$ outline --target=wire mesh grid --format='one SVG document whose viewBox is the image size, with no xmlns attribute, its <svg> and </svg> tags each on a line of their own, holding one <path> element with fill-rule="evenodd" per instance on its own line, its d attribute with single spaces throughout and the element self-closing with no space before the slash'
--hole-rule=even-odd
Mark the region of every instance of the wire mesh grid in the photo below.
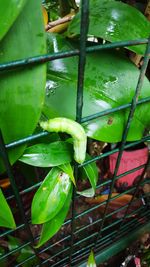
<svg viewBox="0 0 150 267">
<path fill-rule="evenodd" d="M 112 43 L 107 43 L 103 45 L 97 45 L 93 47 L 86 47 L 88 27 L 89 1 L 83 0 L 81 10 L 81 26 L 80 49 L 76 50 L 57 53 L 5 63 L 0 65 L 0 71 L 8 70 L 46 62 L 57 59 L 75 56 L 79 57 L 76 109 L 76 121 L 80 123 L 98 118 L 130 107 L 129 116 L 125 127 L 120 146 L 93 158 L 80 165 L 76 164 L 74 170 L 76 180 L 78 176 L 79 169 L 92 162 L 99 161 L 118 151 L 118 156 L 113 177 L 106 181 L 99 182 L 97 189 L 109 184 L 110 190 L 108 199 L 99 204 L 82 209 L 77 209 L 77 205 L 81 205 L 82 201 L 82 197 L 76 194 L 76 189 L 74 188 L 72 203 L 72 207 L 69 218 L 65 222 L 62 227 L 61 234 L 57 236 L 40 249 L 36 249 L 33 245 L 39 237 L 33 234 L 30 228 L 31 223 L 25 211 L 22 200 L 23 196 L 34 191 L 40 186 L 41 181 L 23 190 L 19 191 L 15 179 L 7 154 L 7 150 L 13 147 L 18 146 L 24 143 L 30 142 L 51 134 L 47 132 L 42 132 L 38 134 L 27 137 L 21 140 L 16 140 L 9 144 L 4 144 L 2 133 L 0 136 L 0 153 L 5 165 L 11 184 L 13 194 L 7 198 L 10 204 L 13 200 L 18 207 L 21 218 L 21 222 L 15 230 L 0 230 L 0 238 L 4 238 L 12 234 L 16 236 L 19 231 L 26 231 L 29 239 L 23 243 L 18 247 L 14 248 L 10 251 L 0 256 L 1 263 L 7 258 L 27 247 L 31 245 L 33 253 L 24 260 L 14 266 L 23 266 L 35 258 L 38 258 L 38 263 L 32 266 L 86 266 L 87 258 L 91 249 L 94 250 L 98 263 L 102 262 L 123 248 L 141 232 L 150 229 L 150 212 L 148 200 L 145 201 L 145 196 L 141 195 L 140 198 L 143 204 L 139 207 L 135 209 L 130 209 L 136 201 L 135 197 L 141 186 L 150 182 L 149 177 L 143 180 L 144 174 L 149 165 L 149 159 L 148 162 L 127 172 L 117 175 L 124 149 L 140 144 L 149 140 L 150 136 L 147 135 L 140 140 L 129 144 L 126 143 L 126 139 L 134 113 L 136 106 L 150 101 L 150 97 L 138 100 L 139 95 L 148 63 L 150 51 L 150 39 L 143 39 Z M 121 47 L 125 47 L 140 44 L 147 44 L 143 63 L 133 98 L 131 103 L 125 104 L 121 106 L 91 115 L 87 117 L 82 117 L 82 109 L 84 102 L 83 96 L 84 82 L 84 72 L 86 64 L 86 54 L 101 50 Z M 139 169 L 143 169 L 143 173 L 137 183 L 128 189 L 116 196 L 112 197 L 112 193 L 114 189 L 115 182 L 126 174 L 130 174 Z M 125 194 L 132 193 L 132 198 L 129 203 L 114 210 L 110 211 L 109 207 L 112 201 Z M 103 214 L 99 214 L 99 207 L 104 206 Z M 122 216 L 116 216 L 122 211 Z M 67 234 L 64 234 L 64 229 L 67 229 Z M 97 214 L 94 219 L 93 214 Z"/>
</svg>

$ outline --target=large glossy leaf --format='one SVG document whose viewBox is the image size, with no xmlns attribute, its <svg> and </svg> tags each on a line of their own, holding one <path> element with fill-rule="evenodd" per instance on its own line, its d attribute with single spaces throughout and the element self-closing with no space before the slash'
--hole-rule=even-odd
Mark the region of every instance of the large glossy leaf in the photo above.
<svg viewBox="0 0 150 267">
<path fill-rule="evenodd" d="M 19 0 L 21 1 L 15 0 L 0 0 L 0 40 L 2 39 L 9 29 L 21 11 L 27 1 L 28 0 Z"/>
<path fill-rule="evenodd" d="M 144 15 L 134 7 L 128 5 L 121 2 L 102 0 L 101 1 L 97 0 L 90 1 L 89 30 L 88 34 L 93 36 L 100 37 L 108 41 L 112 42 L 119 41 L 132 40 L 142 38 L 148 38 L 150 33 L 150 23 Z M 70 24 L 68 30 L 68 36 L 72 37 L 72 36 L 80 34 L 80 19 L 81 13 L 80 15 L 80 11 L 74 18 Z M 145 49 L 145 45 L 138 46 L 131 46 L 127 48 L 139 54 L 144 54 Z"/>
<path fill-rule="evenodd" d="M 36 247 L 40 247 L 41 246 L 57 233 L 58 231 L 61 227 L 66 217 L 70 206 L 72 194 L 72 187 L 68 194 L 67 198 L 62 208 L 61 209 L 53 219 L 43 224 L 42 229 L 42 230 L 39 242 Z"/>
<path fill-rule="evenodd" d="M 5 143 L 7 143 L 27 136 L 33 132 L 39 119 L 44 98 L 46 74 L 46 68 L 45 64 L 40 64 L 35 66 L 22 68 L 16 70 L 1 72 L 0 77 L 0 128 L 1 128 Z M 29 0 L 26 4 L 23 10 L 11 28 L 0 43 L 0 63 L 34 56 L 46 53 L 45 37 L 42 13 L 41 10 L 41 1 Z M 24 146 L 8 151 L 11 163 L 15 162 L 22 153 L 24 149 Z M 0 160 L 0 171 L 4 170 L 4 166 Z"/>
<path fill-rule="evenodd" d="M 66 163 L 71 162 L 73 157 L 73 152 L 72 145 L 66 142 L 61 141 L 57 141 L 49 144 L 38 144 L 27 148 L 24 153 L 20 160 L 21 161 L 25 163 L 33 166 L 42 167 L 51 167 L 60 165 Z"/>
<path fill-rule="evenodd" d="M 32 207 L 31 211 L 32 217 L 32 223 L 35 224 L 41 224 L 46 222 L 50 220 L 55 217 L 58 212 L 60 211 L 64 204 L 68 195 L 71 185 L 71 181 L 69 176 L 61 171 L 58 167 L 54 167 L 48 174 L 40 187 L 35 194 L 32 203 Z"/>
<path fill-rule="evenodd" d="M 1 188 L 0 190 L 0 226 L 8 228 L 10 228 L 14 229 L 16 226 L 13 216 L 11 211 L 3 194 Z"/>
<path fill-rule="evenodd" d="M 83 112 L 83 117 L 86 116 L 125 104 L 130 103 L 134 94 L 139 75 L 139 70 L 119 51 L 111 50 L 113 51 L 105 51 L 92 53 L 87 55 L 87 61 L 85 73 L 84 97 Z M 73 58 L 59 59 L 49 63 L 48 70 L 48 76 L 47 78 L 51 86 L 51 90 L 46 96 L 44 109 L 44 113 L 50 118 L 62 116 L 72 119 L 76 119 L 76 109 L 77 75 L 78 61 L 76 57 Z M 127 118 L 129 110 L 123 110 L 88 122 L 83 124 L 84 127 L 88 136 L 101 141 L 110 142 L 119 142 L 121 139 L 123 131 Z M 128 135 L 127 140 L 130 141 L 137 140 L 141 138 L 146 127 L 149 127 L 150 121 L 150 105 L 148 102 L 137 107 Z M 49 35 L 49 51 L 65 51 L 73 48 L 62 37 L 54 35 Z M 142 90 L 139 99 L 150 96 L 150 83 L 145 77 L 144 79 Z"/>
</svg>

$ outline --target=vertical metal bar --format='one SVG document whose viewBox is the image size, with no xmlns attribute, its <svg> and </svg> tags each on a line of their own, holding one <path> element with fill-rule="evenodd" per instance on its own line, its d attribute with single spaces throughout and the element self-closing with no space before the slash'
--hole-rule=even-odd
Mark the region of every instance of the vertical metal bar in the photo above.
<svg viewBox="0 0 150 267">
<path fill-rule="evenodd" d="M 0 131 L 0 153 L 4 162 L 5 167 L 9 178 L 10 180 L 11 185 L 14 192 L 14 193 L 21 216 L 27 230 L 27 231 L 29 238 L 29 239 L 32 244 L 34 243 L 34 239 L 28 223 L 27 219 L 26 219 L 24 210 L 22 201 L 20 196 L 19 193 L 14 177 L 8 157 L 4 142 L 1 130 Z M 34 248 L 32 245 L 32 248 L 35 254 L 38 258 L 41 263 L 40 257 L 39 259 L 38 255 L 38 252 Z"/>
<path fill-rule="evenodd" d="M 141 90 L 144 78 L 150 55 L 150 37 L 149 39 L 144 58 L 144 62 L 142 67 L 140 73 L 137 85 L 135 92 L 135 94 L 132 100 L 130 111 L 126 125 L 123 135 L 120 148 L 113 176 L 112 181 L 110 188 L 110 192 L 108 198 L 105 208 L 102 221 L 100 227 L 99 232 L 96 239 L 94 249 L 96 246 L 97 242 L 101 235 L 102 229 L 103 228 L 107 212 L 111 197 L 115 182 L 115 178 L 117 175 L 117 174 L 120 164 L 126 140 L 130 126 L 135 110 L 138 100 L 139 95 Z"/>
<path fill-rule="evenodd" d="M 82 0 L 81 15 L 81 21 L 80 30 L 81 34 L 80 41 L 79 62 L 78 67 L 78 79 L 77 90 L 76 109 L 76 121 L 80 123 L 81 123 L 82 116 L 83 98 L 83 94 L 84 76 L 86 60 L 86 43 L 88 30 L 89 22 L 89 0 Z"/>
<path fill-rule="evenodd" d="M 77 93 L 76 104 L 76 122 L 81 123 L 82 116 L 83 100 L 83 92 L 84 80 L 84 76 L 86 60 L 86 43 L 88 30 L 89 22 L 89 0 L 82 0 L 81 5 L 81 15 L 80 34 L 81 32 L 80 39 L 80 49 L 79 54 L 78 73 Z M 73 192 L 72 207 L 72 211 L 71 230 L 71 243 L 69 259 L 69 266 L 72 266 L 72 258 L 74 241 L 75 221 L 75 202 L 76 190 L 74 186 Z M 74 167 L 75 167 L 74 172 L 75 178 L 77 181 L 78 175 L 78 165 L 76 162 Z"/>
</svg>

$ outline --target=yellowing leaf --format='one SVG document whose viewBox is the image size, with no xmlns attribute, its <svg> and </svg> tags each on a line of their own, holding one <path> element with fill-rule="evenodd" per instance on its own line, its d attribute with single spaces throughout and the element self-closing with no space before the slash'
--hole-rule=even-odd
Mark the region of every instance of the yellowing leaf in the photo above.
<svg viewBox="0 0 150 267">
<path fill-rule="evenodd" d="M 48 15 L 46 10 L 44 6 L 42 6 L 42 10 L 44 21 L 44 25 L 47 25 L 48 23 Z"/>
</svg>

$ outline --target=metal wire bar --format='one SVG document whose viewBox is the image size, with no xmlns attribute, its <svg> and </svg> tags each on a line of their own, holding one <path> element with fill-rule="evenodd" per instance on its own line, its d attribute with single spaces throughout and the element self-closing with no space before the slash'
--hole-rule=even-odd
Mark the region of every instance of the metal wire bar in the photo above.
<svg viewBox="0 0 150 267">
<path fill-rule="evenodd" d="M 23 59 L 0 64 L 0 71 L 10 70 L 15 69 L 19 67 L 28 66 L 36 64 L 40 64 L 57 59 L 70 57 L 77 56 L 80 54 L 80 51 L 77 49 L 70 51 L 59 52 L 51 54 L 42 55 Z M 112 43 L 100 45 L 96 45 L 93 47 L 87 47 L 86 50 L 87 53 L 93 52 L 101 50 L 116 48 L 122 47 L 126 47 L 136 45 L 146 44 L 148 43 L 148 39 L 146 37 L 145 39 L 131 40 L 115 42 L 116 43 Z M 82 32 L 81 35 L 82 37 Z"/>
<path fill-rule="evenodd" d="M 0 233 L 0 238 L 1 238 L 14 232 L 15 231 L 16 231 L 24 227 L 25 225 L 26 224 L 22 224 L 18 226 L 17 225 L 16 229 L 14 229 L 8 230 L 1 234 Z"/>
<path fill-rule="evenodd" d="M 76 107 L 76 122 L 81 123 L 82 114 L 83 102 L 83 92 L 84 80 L 84 76 L 86 60 L 86 43 L 88 30 L 89 22 L 89 0 L 82 0 L 81 5 L 81 15 L 80 34 L 81 32 L 80 43 L 79 59 L 78 68 L 78 79 L 77 88 Z M 72 212 L 71 231 L 71 238 L 70 249 L 69 262 L 69 266 L 72 266 L 72 260 L 73 246 L 74 240 L 75 220 L 75 202 L 76 190 L 74 185 L 73 191 L 72 208 Z M 77 180 L 78 176 L 78 165 L 79 164 L 75 163 L 74 170 L 75 179 Z"/>
<path fill-rule="evenodd" d="M 21 139 L 5 145 L 5 147 L 8 148 L 6 149 L 11 148 L 22 145 L 23 144 L 37 140 L 42 137 L 44 137 L 50 135 L 51 133 L 44 131 L 41 132 L 37 134 L 31 135 L 27 137 Z"/>
<path fill-rule="evenodd" d="M 123 135 L 120 148 L 113 176 L 112 181 L 110 188 L 110 193 L 108 198 L 103 216 L 103 218 L 95 243 L 95 247 L 100 236 L 101 236 L 101 232 L 105 221 L 105 217 L 107 213 L 108 208 L 112 192 L 115 182 L 115 178 L 117 174 L 121 160 L 127 137 L 131 122 L 134 115 L 135 110 L 138 100 L 139 95 L 141 90 L 145 74 L 149 59 L 150 49 L 150 39 L 149 39 L 145 53 L 144 58 L 144 62 L 141 69 L 140 73 L 139 78 L 135 92 L 134 97 L 133 97 L 130 111 L 126 125 Z"/>
<path fill-rule="evenodd" d="M 67 236 L 66 237 L 61 239 L 62 240 L 59 240 L 55 243 L 54 243 L 39 251 L 39 255 L 40 254 L 48 250 L 54 248 L 57 244 L 58 246 L 58 242 L 59 244 L 64 242 L 70 239 L 70 235 L 69 235 Z"/>
<path fill-rule="evenodd" d="M 115 108 L 113 108 L 102 111 L 101 112 L 90 115 L 83 118 L 82 117 L 81 123 L 83 123 L 97 118 L 102 117 L 106 115 L 121 111 L 130 107 L 131 107 L 131 103 L 127 103 L 127 104 L 122 105 Z M 140 105 L 146 103 L 150 101 L 150 97 L 146 97 L 148 98 L 144 98 L 138 101 L 137 104 L 138 105 Z"/>
<path fill-rule="evenodd" d="M 0 129 L 0 153 L 4 162 L 7 173 L 11 183 L 12 189 L 13 189 L 20 212 L 21 216 L 26 228 L 30 242 L 33 244 L 34 243 L 34 239 L 31 231 L 26 218 L 24 210 L 22 201 L 20 197 L 18 189 L 16 185 L 14 177 L 12 172 L 10 163 L 8 157 L 4 142 L 1 131 Z M 38 254 L 36 249 L 32 246 L 32 248 L 36 256 L 38 257 Z"/>
</svg>

